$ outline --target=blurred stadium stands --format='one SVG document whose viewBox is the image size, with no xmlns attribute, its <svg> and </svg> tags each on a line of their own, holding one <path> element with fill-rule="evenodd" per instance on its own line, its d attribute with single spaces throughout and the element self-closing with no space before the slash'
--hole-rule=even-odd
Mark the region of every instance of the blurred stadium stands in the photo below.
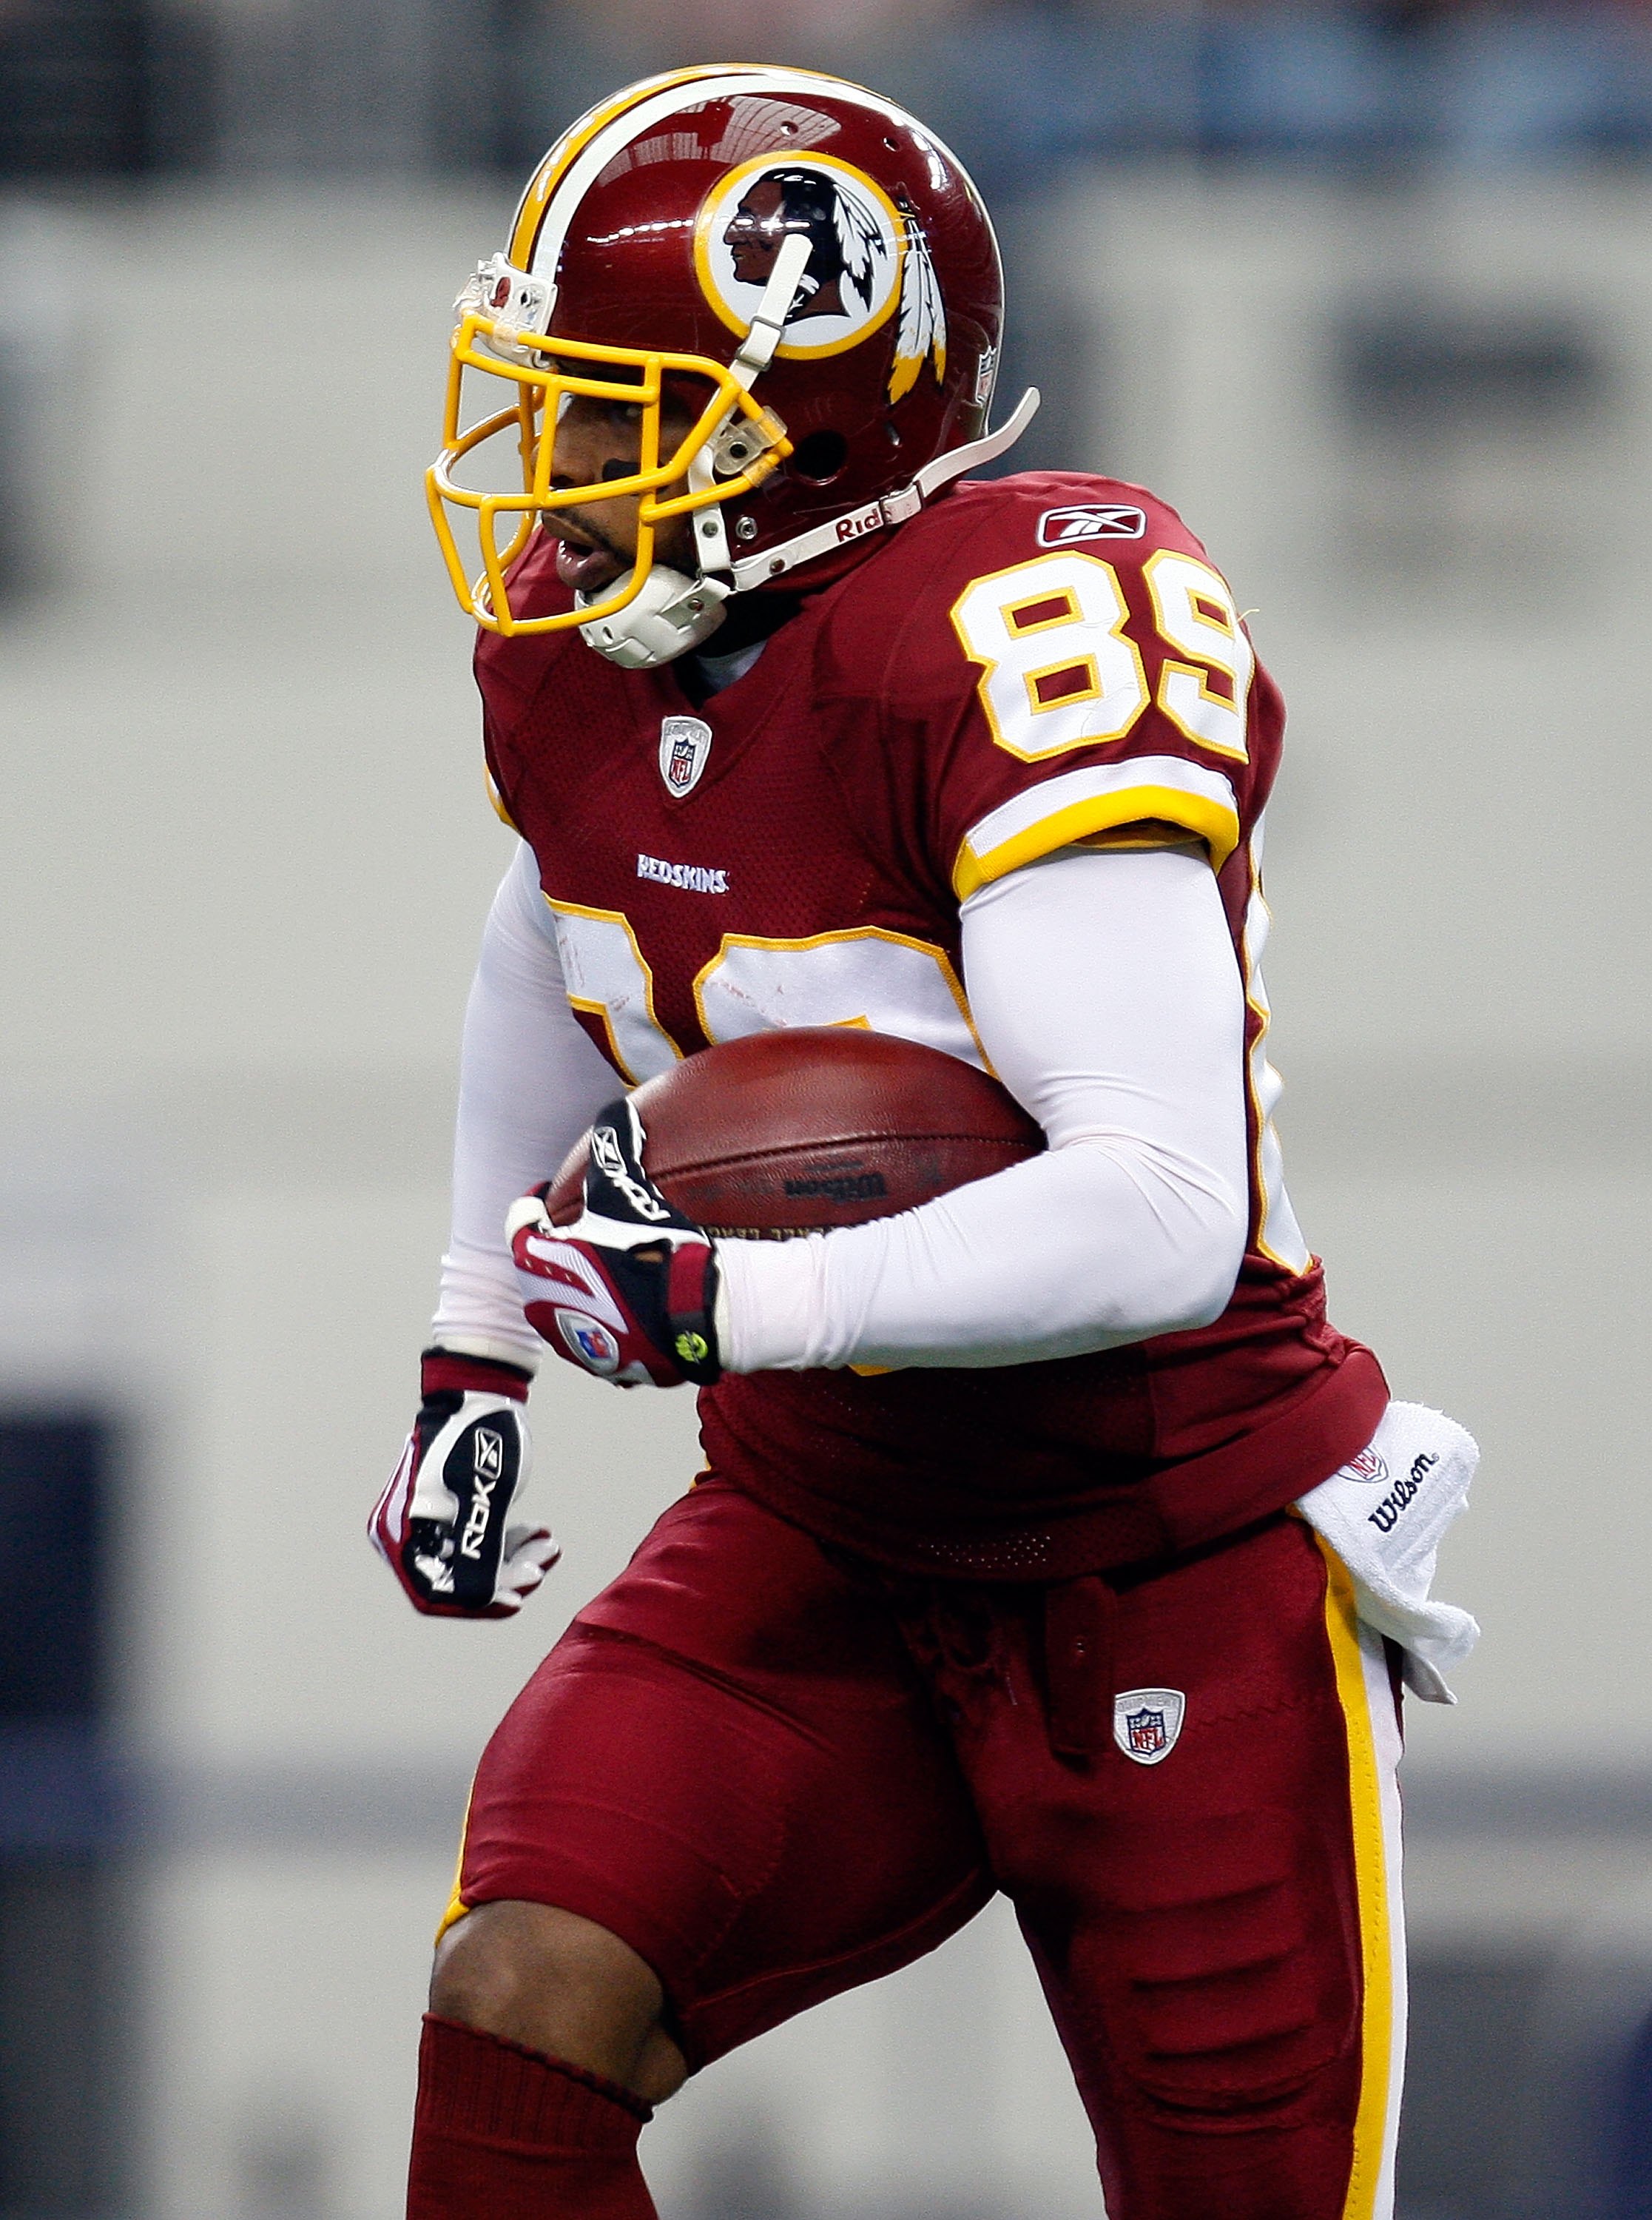
<svg viewBox="0 0 1652 2220">
<path fill-rule="evenodd" d="M 467 1763 L 514 1681 L 691 1468 L 685 1413 L 552 1384 L 568 1558 L 538 1623 L 458 1651 L 432 1647 L 365 1554 L 359 1519 L 396 1436 L 439 1240 L 456 1013 L 502 836 L 477 802 L 464 634 L 426 540 L 417 474 L 434 427 L 447 300 L 545 143 L 592 98 L 645 70 L 730 53 L 835 68 L 905 98 L 959 148 L 991 196 L 1010 251 L 1014 321 L 1002 390 L 1036 377 L 1050 401 L 1019 458 L 1139 474 L 1181 504 L 1241 587 L 1294 708 L 1295 757 L 1274 819 L 1292 1184 L 1351 1327 L 1487 1436 L 1489 1467 L 1446 1581 L 1491 1629 L 1455 1717 L 1414 1722 L 1415 2022 L 1400 2220 L 1638 2220 L 1652 2210 L 1652 1712 L 1641 1568 L 1652 1546 L 1641 1480 L 1648 1033 L 1637 821 L 1652 746 L 1640 674 L 1652 637 L 1652 3 L 851 0 L 0 0 L 0 706 L 8 831 L 0 1041 L 0 2220 L 392 2220 L 426 1931 L 444 1890 Z M 1093 2210 L 1081 2127 L 1012 1930 L 993 1918 L 890 1987 L 810 2017 L 694 2086 L 651 2133 L 667 2220 L 1073 2220 Z"/>
<path fill-rule="evenodd" d="M 1040 189 L 1067 162 L 1162 155 L 1378 171 L 1426 165 L 1456 170 L 1636 159 L 1652 149 L 1652 11 L 1643 0 L 1572 0 L 1572 5 L 1464 0 L 782 0 L 757 14 L 742 0 L 620 0 L 582 6 L 543 0 L 8 0 L 0 11 L 0 176 L 34 178 L 243 171 L 520 169 L 541 152 L 551 128 L 626 74 L 739 52 L 862 72 L 909 102 L 958 147 L 989 193 Z"/>
</svg>

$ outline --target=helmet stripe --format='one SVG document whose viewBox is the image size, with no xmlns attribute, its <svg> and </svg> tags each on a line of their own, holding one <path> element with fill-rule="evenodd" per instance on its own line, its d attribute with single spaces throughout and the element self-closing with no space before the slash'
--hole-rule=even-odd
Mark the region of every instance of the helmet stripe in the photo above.
<svg viewBox="0 0 1652 2220">
<path fill-rule="evenodd" d="M 641 134 L 687 106 L 742 90 L 805 97 L 817 90 L 849 97 L 889 121 L 909 125 L 906 112 L 875 94 L 822 72 L 751 65 L 733 65 L 676 73 L 635 89 L 613 113 L 597 117 L 556 166 L 556 175 L 533 214 L 539 229 L 536 239 L 525 207 L 513 241 L 512 262 L 552 279 L 567 228 L 586 190 L 614 157 Z M 638 104 L 633 97 L 639 91 L 653 96 Z"/>
<path fill-rule="evenodd" d="M 553 146 L 530 181 L 513 219 L 508 254 L 514 266 L 527 269 L 543 211 L 578 154 L 598 134 L 653 94 L 706 78 L 766 73 L 765 65 L 749 64 L 692 65 L 659 74 L 631 85 L 580 119 Z"/>
</svg>

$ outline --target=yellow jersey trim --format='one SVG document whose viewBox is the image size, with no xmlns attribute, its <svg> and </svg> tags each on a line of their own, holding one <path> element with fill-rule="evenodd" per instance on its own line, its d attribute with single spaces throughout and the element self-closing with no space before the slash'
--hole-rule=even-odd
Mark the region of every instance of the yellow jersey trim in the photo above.
<svg viewBox="0 0 1652 2220">
<path fill-rule="evenodd" d="M 472 1908 L 463 1899 L 461 1890 L 464 1864 L 468 1838 L 468 1830 L 475 1782 L 467 1795 L 452 1889 L 448 1904 L 437 1929 L 434 1942 L 438 1943 L 450 1929 Z"/>
<path fill-rule="evenodd" d="M 1152 820 L 1180 827 L 1200 839 L 1208 850 L 1213 868 L 1219 870 L 1239 844 L 1240 830 L 1237 812 L 1202 795 L 1165 786 L 1146 785 L 1085 797 L 1056 810 L 981 854 L 966 837 L 953 870 L 953 887 L 960 901 L 1010 872 L 1061 848 L 1114 828 Z"/>
<path fill-rule="evenodd" d="M 490 771 L 484 763 L 483 772 L 488 796 L 494 812 L 502 823 L 521 837 L 519 829 L 510 815 Z"/>
<path fill-rule="evenodd" d="M 970 1037 L 983 1069 L 996 1077 L 976 1026 L 964 989 L 944 950 L 938 945 L 892 929 L 869 926 L 834 929 L 801 938 L 777 938 L 738 933 L 725 933 L 716 953 L 695 976 L 691 988 L 697 1017 L 706 1038 L 716 1045 L 718 1038 L 710 1024 L 705 1001 L 705 988 L 734 948 L 754 949 L 782 954 L 802 953 L 820 946 L 875 941 L 901 946 L 932 957 Z M 826 1023 L 870 1029 L 870 1018 L 862 1013 Z M 651 1013 L 651 974 L 650 986 Z"/>
</svg>

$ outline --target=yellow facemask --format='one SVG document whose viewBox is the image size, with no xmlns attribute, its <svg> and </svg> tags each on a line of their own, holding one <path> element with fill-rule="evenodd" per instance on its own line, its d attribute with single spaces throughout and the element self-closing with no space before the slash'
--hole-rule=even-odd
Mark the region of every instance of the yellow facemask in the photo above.
<svg viewBox="0 0 1652 2220">
<path fill-rule="evenodd" d="M 552 632 L 600 621 L 626 608 L 641 591 L 652 569 L 657 528 L 673 516 L 717 508 L 757 487 L 793 449 L 777 417 L 752 400 L 746 386 L 772 351 L 772 341 L 755 361 L 748 344 L 728 366 L 705 356 L 548 337 L 522 320 L 548 300 L 548 289 L 497 256 L 480 266 L 456 303 L 460 316 L 452 340 L 441 452 L 426 474 L 427 501 L 459 605 L 481 626 L 503 635 Z M 512 608 L 507 574 L 542 516 L 632 496 L 639 499 L 637 550 L 632 568 L 605 597 L 559 614 L 522 618 Z M 639 411 L 638 467 L 626 476 L 559 489 L 552 486 L 555 430 L 564 400 L 570 396 L 621 403 Z M 489 494 L 458 484 L 452 474 L 460 464 L 497 440 L 511 440 L 520 460 L 521 490 Z M 711 394 L 689 431 L 662 456 L 662 401 L 668 377 L 704 381 Z M 467 369 L 504 379 L 517 388 L 514 402 L 463 428 L 462 393 Z M 472 581 L 457 543 L 450 508 L 475 516 L 483 569 Z M 720 521 L 705 528 L 726 563 L 726 542 Z M 508 519 L 508 543 L 500 546 L 500 517 Z"/>
</svg>

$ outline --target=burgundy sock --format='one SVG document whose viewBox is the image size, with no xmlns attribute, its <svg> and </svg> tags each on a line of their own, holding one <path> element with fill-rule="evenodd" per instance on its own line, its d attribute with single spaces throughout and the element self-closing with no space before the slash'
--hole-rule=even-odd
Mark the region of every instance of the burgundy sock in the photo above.
<svg viewBox="0 0 1652 2220">
<path fill-rule="evenodd" d="M 556 2220 L 576 2214 L 582 2220 L 658 2220 L 636 2156 L 638 2137 L 651 2109 L 623 2087 L 592 2073 L 467 2027 L 427 2016 L 424 2023 L 408 2188 L 408 2220 Z"/>
</svg>

